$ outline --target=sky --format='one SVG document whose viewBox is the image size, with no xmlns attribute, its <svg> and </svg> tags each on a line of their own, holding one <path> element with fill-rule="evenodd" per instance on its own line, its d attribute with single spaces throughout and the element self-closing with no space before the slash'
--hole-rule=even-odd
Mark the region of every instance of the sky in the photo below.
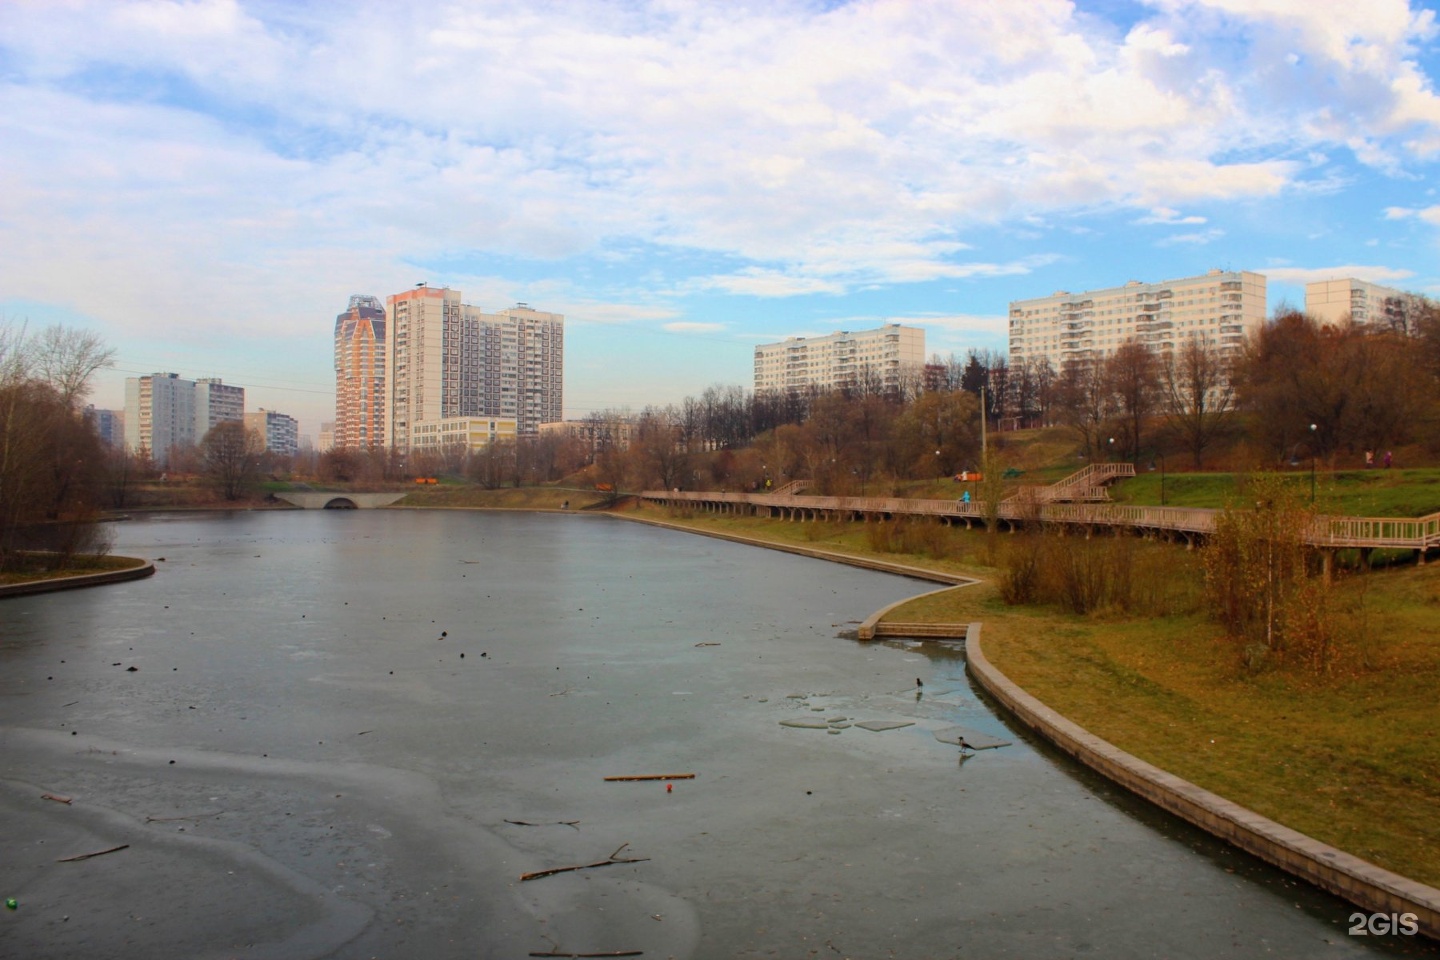
<svg viewBox="0 0 1440 960">
<path fill-rule="evenodd" d="M 754 345 L 896 322 L 924 327 L 928 354 L 1004 349 L 1011 300 L 1195 275 L 1215 267 L 1266 274 L 1270 305 L 1302 306 L 1306 281 L 1351 276 L 1440 297 L 1440 33 L 1435 4 L 1400 0 L 960 0 L 897 2 L 618 0 L 288 3 L 265 0 L 0 0 L 0 323 L 33 330 L 56 322 L 96 332 L 117 352 L 116 366 L 96 378 L 95 405 L 122 408 L 125 378 L 163 370 L 246 386 L 247 406 L 291 413 L 310 437 L 333 415 L 333 324 L 353 293 L 386 297 L 422 282 L 461 290 L 464 301 L 492 312 L 520 303 L 566 315 L 565 415 L 675 403 L 716 383 L 751 386 Z"/>
</svg>

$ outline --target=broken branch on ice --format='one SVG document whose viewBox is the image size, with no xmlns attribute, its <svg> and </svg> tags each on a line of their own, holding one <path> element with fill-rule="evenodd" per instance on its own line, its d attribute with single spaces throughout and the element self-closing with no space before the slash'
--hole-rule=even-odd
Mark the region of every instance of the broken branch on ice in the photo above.
<svg viewBox="0 0 1440 960">
<path fill-rule="evenodd" d="M 628 842 L 619 847 L 606 859 L 587 864 L 573 865 L 546 869 L 522 874 L 519 879 L 522 882 L 557 874 L 599 867 L 621 863 L 647 862 L 650 858 L 619 858 L 618 854 L 628 845 Z"/>
</svg>

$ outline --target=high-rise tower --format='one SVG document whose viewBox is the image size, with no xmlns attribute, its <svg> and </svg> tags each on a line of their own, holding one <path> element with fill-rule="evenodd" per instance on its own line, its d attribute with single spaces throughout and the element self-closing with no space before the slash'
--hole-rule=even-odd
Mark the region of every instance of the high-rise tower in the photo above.
<svg viewBox="0 0 1440 960">
<path fill-rule="evenodd" d="M 539 424 L 563 419 L 563 315 L 529 309 L 524 303 L 492 315 L 462 303 L 460 291 L 423 285 L 387 298 L 388 337 L 386 344 L 385 430 L 388 442 L 398 449 L 410 449 L 416 425 L 456 417 L 514 418 L 520 436 L 538 434 Z"/>
<path fill-rule="evenodd" d="M 377 296 L 351 295 L 347 310 L 336 318 L 334 339 L 336 386 L 336 418 L 334 428 L 334 446 L 363 449 L 383 447 L 387 441 L 384 416 L 386 360 L 386 314 Z"/>
</svg>

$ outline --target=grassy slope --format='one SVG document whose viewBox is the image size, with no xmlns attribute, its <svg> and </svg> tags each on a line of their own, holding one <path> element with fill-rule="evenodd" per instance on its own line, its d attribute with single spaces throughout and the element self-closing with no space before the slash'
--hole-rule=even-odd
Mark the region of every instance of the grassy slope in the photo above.
<svg viewBox="0 0 1440 960">
<path fill-rule="evenodd" d="M 1421 516 L 1440 511 L 1440 470 L 1432 468 L 1405 470 L 1340 471 L 1332 474 L 1322 471 L 1316 475 L 1316 505 L 1322 512 L 1360 516 Z M 1238 493 L 1237 476 L 1229 473 L 1166 473 L 1164 502 L 1169 506 L 1222 507 Z M 1161 504 L 1161 475 L 1147 470 L 1133 478 L 1115 484 L 1110 493 L 1116 501 L 1148 505 Z M 1303 497 L 1309 498 L 1311 474 L 1306 469 L 1286 472 Z"/>
<path fill-rule="evenodd" d="M 579 510 L 603 503 L 604 497 L 593 490 L 557 487 L 532 487 L 487 489 L 471 485 L 436 484 L 419 487 L 409 492 L 398 504 L 403 507 L 484 508 L 493 509 L 560 510 L 567 501 L 570 509 Z"/>
<path fill-rule="evenodd" d="M 1365 589 L 1369 640 L 1351 642 L 1339 677 L 1326 683 L 1279 672 L 1245 676 L 1211 624 L 1197 616 L 1137 619 L 1077 617 L 1043 609 L 1005 607 L 990 583 L 949 591 L 896 608 L 891 620 L 983 621 L 990 659 L 1017 683 L 1092 732 L 1157 765 L 1303 832 L 1422 882 L 1440 886 L 1440 733 L 1434 692 L 1440 681 L 1440 565 L 1383 572 L 1345 585 L 1345 590 Z M 686 519 L 648 506 L 634 513 L 687 525 L 871 555 L 863 524 L 829 525 L 696 515 Z M 890 559 L 988 577 L 994 572 L 979 564 L 981 534 L 956 535 L 962 559 L 886 554 Z"/>
</svg>

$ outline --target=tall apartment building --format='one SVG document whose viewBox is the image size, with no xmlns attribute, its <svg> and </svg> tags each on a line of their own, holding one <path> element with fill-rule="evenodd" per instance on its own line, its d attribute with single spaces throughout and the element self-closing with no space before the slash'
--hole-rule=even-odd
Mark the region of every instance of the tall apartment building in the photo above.
<svg viewBox="0 0 1440 960">
<path fill-rule="evenodd" d="M 294 456 L 298 451 L 298 422 L 291 416 L 262 408 L 257 412 L 244 414 L 243 421 L 246 429 L 258 435 L 262 440 L 267 451 L 283 456 Z"/>
<path fill-rule="evenodd" d="M 230 421 L 241 421 L 244 416 L 244 388 L 224 384 L 219 378 L 202 378 L 195 381 L 195 427 L 196 441 L 202 440 L 209 430 L 220 423 Z"/>
<path fill-rule="evenodd" d="M 923 329 L 891 323 L 874 330 L 853 332 L 841 331 L 818 338 L 791 337 L 781 342 L 755 346 L 754 355 L 754 389 L 756 393 L 815 389 L 824 390 L 870 386 L 889 392 L 898 391 L 909 381 L 918 381 L 924 366 L 925 349 Z"/>
<path fill-rule="evenodd" d="M 1353 278 L 1311 282 L 1305 286 L 1305 312 L 1325 324 L 1337 324 L 1349 317 L 1355 324 L 1370 326 L 1383 325 L 1403 333 L 1414 333 L 1416 323 L 1426 307 L 1425 299 L 1421 296 Z"/>
<path fill-rule="evenodd" d="M 1130 340 L 1163 352 L 1180 346 L 1192 337 L 1228 352 L 1238 350 L 1266 321 L 1266 277 L 1255 272 L 1214 270 L 1203 275 L 1155 283 L 1129 282 L 1123 286 L 1072 293 L 1062 290 L 1048 297 L 1011 302 L 1009 310 L 1009 353 L 1011 365 L 1043 359 L 1058 370 L 1075 362 L 1102 359 Z"/>
<path fill-rule="evenodd" d="M 384 428 L 390 445 L 407 450 L 414 442 L 417 425 L 458 417 L 515 419 L 520 436 L 537 434 L 540 424 L 563 419 L 563 315 L 532 310 L 525 303 L 492 315 L 462 303 L 460 291 L 422 285 L 387 298 L 386 378 Z"/>
<path fill-rule="evenodd" d="M 197 444 L 211 428 L 220 422 L 243 420 L 244 388 L 226 385 L 218 379 L 187 380 L 174 373 L 156 373 L 151 375 L 126 379 L 125 421 L 124 432 L 126 447 L 132 451 L 145 450 L 158 466 L 169 467 L 172 450 Z"/>
<path fill-rule="evenodd" d="M 192 446 L 195 442 L 195 384 L 171 372 L 126 379 L 125 432 L 127 446 L 131 451 L 146 451 L 157 466 L 168 467 L 172 450 Z"/>
<path fill-rule="evenodd" d="M 347 310 L 336 318 L 334 334 L 334 363 L 336 378 L 336 417 L 333 430 L 333 445 L 337 447 L 365 448 L 385 446 L 386 440 L 384 417 L 386 354 L 386 312 L 378 297 L 352 294 Z"/>
<path fill-rule="evenodd" d="M 87 422 L 92 424 L 98 436 L 106 446 L 118 450 L 124 446 L 124 411 L 98 409 L 92 404 L 84 408 L 84 417 Z"/>
</svg>

